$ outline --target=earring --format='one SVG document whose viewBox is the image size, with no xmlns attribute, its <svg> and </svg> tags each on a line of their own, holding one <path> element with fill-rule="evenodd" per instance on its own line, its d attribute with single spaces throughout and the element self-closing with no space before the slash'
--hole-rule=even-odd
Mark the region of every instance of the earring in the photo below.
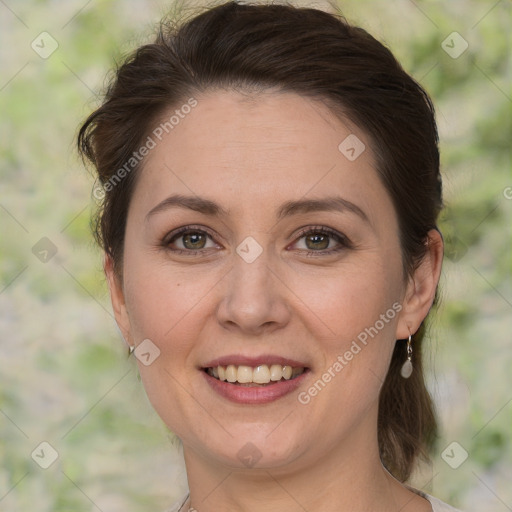
<svg viewBox="0 0 512 512">
<path fill-rule="evenodd" d="M 413 371 L 412 358 L 412 337 L 410 333 L 409 336 L 407 343 L 407 359 L 403 364 L 400 372 L 402 377 L 406 379 L 408 379 L 411 375 Z"/>
<path fill-rule="evenodd" d="M 131 344 L 129 347 L 128 357 L 129 355 L 130 357 L 133 353 L 135 349 L 135 345 L 132 346 Z"/>
</svg>

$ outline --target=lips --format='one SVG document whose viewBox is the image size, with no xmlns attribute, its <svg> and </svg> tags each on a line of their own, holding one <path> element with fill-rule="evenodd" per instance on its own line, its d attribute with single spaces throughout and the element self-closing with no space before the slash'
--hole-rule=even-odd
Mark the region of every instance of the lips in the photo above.
<svg viewBox="0 0 512 512">
<path fill-rule="evenodd" d="M 211 388 L 217 393 L 231 401 L 244 404 L 263 404 L 283 397 L 298 387 L 310 370 L 305 363 L 278 356 L 264 355 L 259 357 L 227 356 L 210 361 L 201 367 L 202 372 Z"/>
</svg>

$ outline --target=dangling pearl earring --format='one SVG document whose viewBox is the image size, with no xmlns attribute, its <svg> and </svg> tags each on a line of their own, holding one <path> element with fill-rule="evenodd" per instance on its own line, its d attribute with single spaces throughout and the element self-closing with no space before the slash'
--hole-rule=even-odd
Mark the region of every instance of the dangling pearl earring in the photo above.
<svg viewBox="0 0 512 512">
<path fill-rule="evenodd" d="M 410 333 L 409 336 L 407 343 L 407 359 L 404 363 L 401 368 L 401 376 L 406 379 L 408 379 L 411 375 L 413 371 L 412 358 L 412 337 Z"/>
</svg>

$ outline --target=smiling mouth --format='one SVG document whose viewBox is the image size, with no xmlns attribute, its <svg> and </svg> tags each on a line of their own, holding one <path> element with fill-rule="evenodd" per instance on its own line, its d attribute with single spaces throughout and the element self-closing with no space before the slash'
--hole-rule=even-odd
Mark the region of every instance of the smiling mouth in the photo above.
<svg viewBox="0 0 512 512">
<path fill-rule="evenodd" d="M 287 365 L 279 365 L 277 364 L 269 365 L 264 364 L 254 367 L 243 365 L 236 365 L 220 366 L 204 368 L 204 371 L 210 376 L 220 381 L 227 382 L 236 385 L 250 387 L 271 385 L 281 381 L 285 381 L 292 380 L 308 370 L 304 367 L 294 367 Z"/>
</svg>

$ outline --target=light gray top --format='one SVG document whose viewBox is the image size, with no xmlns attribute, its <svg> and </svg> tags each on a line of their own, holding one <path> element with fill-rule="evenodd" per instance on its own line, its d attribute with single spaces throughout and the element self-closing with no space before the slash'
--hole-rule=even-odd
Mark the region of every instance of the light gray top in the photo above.
<svg viewBox="0 0 512 512">
<path fill-rule="evenodd" d="M 432 504 L 432 512 L 461 512 L 460 510 L 453 507 L 443 502 L 435 497 L 413 488 L 408 486 L 411 491 L 423 497 Z"/>
</svg>

